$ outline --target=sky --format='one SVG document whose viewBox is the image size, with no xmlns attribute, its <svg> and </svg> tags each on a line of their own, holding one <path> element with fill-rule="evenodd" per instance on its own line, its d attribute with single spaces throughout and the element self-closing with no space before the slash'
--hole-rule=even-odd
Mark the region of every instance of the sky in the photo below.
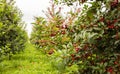
<svg viewBox="0 0 120 74">
<path fill-rule="evenodd" d="M 16 2 L 16 6 L 21 10 L 23 14 L 23 18 L 22 19 L 26 22 L 27 26 L 26 29 L 28 33 L 29 36 L 32 30 L 32 24 L 30 23 L 34 22 L 34 16 L 43 16 L 44 17 L 45 16 L 43 12 L 41 11 L 48 9 L 46 8 L 50 6 L 50 5 L 49 1 L 51 0 L 15 0 Z"/>
</svg>

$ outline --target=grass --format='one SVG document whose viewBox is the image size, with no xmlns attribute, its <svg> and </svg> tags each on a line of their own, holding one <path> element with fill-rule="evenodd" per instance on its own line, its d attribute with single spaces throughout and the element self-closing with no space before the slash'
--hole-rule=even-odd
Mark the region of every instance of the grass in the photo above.
<svg viewBox="0 0 120 74">
<path fill-rule="evenodd" d="M 25 51 L 13 56 L 11 60 L 5 59 L 4 61 L 0 62 L 0 74 L 58 74 L 58 71 L 54 68 L 53 67 L 51 64 L 51 59 L 49 59 L 49 56 L 45 55 L 41 52 L 39 51 L 41 50 L 37 50 L 32 44 L 28 43 L 26 47 Z"/>
</svg>

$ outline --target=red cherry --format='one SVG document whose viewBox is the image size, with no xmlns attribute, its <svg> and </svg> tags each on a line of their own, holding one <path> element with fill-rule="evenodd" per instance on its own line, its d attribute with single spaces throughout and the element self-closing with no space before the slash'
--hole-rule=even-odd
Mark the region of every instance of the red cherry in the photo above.
<svg viewBox="0 0 120 74">
<path fill-rule="evenodd" d="M 64 30 L 60 33 L 65 34 L 66 34 L 65 30 Z"/>
<path fill-rule="evenodd" d="M 111 29 L 115 28 L 114 24 L 110 25 L 109 24 L 108 28 Z"/>
<path fill-rule="evenodd" d="M 75 48 L 76 52 L 78 53 L 80 49 L 81 48 Z"/>
<path fill-rule="evenodd" d="M 118 3 L 118 0 L 114 0 L 115 3 Z"/>
<path fill-rule="evenodd" d="M 58 25 L 55 26 L 58 28 L 60 28 L 60 26 Z"/>
<path fill-rule="evenodd" d="M 104 17 L 102 17 L 98 20 L 101 22 L 105 21 L 104 20 Z"/>
<path fill-rule="evenodd" d="M 107 25 L 110 25 L 111 23 L 109 19 L 107 22 Z"/>
<path fill-rule="evenodd" d="M 50 55 L 54 53 L 54 49 L 50 49 L 48 53 Z"/>
<path fill-rule="evenodd" d="M 57 34 L 53 33 L 49 35 L 52 37 L 56 35 Z"/>
<path fill-rule="evenodd" d="M 75 59 L 75 57 L 72 57 L 73 62 Z"/>
<path fill-rule="evenodd" d="M 103 59 L 102 61 L 101 59 L 101 63 L 103 63 L 107 62 L 107 59 Z"/>
<path fill-rule="evenodd" d="M 74 58 L 77 60 L 80 59 L 80 56 L 78 56 Z"/>
<path fill-rule="evenodd" d="M 68 25 L 65 25 L 65 29 L 69 28 L 68 27 Z"/>
<path fill-rule="evenodd" d="M 75 57 L 75 54 L 71 54 L 71 57 Z"/>
<path fill-rule="evenodd" d="M 115 23 L 119 20 L 116 19 L 112 22 Z"/>
<path fill-rule="evenodd" d="M 86 45 L 82 48 L 85 50 L 87 50 L 88 46 L 89 45 Z"/>
<path fill-rule="evenodd" d="M 83 3 L 87 0 L 81 0 L 82 4 Z"/>
<path fill-rule="evenodd" d="M 69 27 L 66 25 L 62 25 L 62 29 L 67 29 Z"/>
<path fill-rule="evenodd" d="M 108 73 L 112 74 L 113 70 L 112 66 L 111 68 L 110 66 L 107 70 L 107 72 L 110 72 Z"/>
<path fill-rule="evenodd" d="M 73 33 L 74 31 L 75 30 L 71 30 L 69 31 Z"/>
<path fill-rule="evenodd" d="M 119 63 L 116 61 L 113 63 L 116 65 Z"/>
<path fill-rule="evenodd" d="M 115 1 L 111 2 L 111 6 L 113 6 L 113 7 L 117 5 L 118 4 L 118 0 L 113 0 Z"/>
</svg>

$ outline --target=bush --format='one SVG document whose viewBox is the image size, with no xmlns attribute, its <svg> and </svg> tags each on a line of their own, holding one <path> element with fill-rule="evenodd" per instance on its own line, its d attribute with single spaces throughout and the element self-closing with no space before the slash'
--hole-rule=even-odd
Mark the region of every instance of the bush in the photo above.
<svg viewBox="0 0 120 74">
<path fill-rule="evenodd" d="M 24 26 L 21 20 L 21 14 L 19 10 L 14 6 L 14 1 L 10 1 L 2 0 L 0 2 L 0 55 L 1 61 L 4 56 L 9 56 L 10 59 L 11 55 L 16 54 L 16 53 L 24 50 L 26 41 L 27 41 L 27 34 L 24 29 Z"/>
<path fill-rule="evenodd" d="M 40 17 L 37 17 L 34 24 L 34 29 L 31 41 L 43 49 L 43 51 L 51 56 L 51 58 L 55 58 L 53 59 L 57 61 L 53 64 L 58 64 L 58 60 L 60 60 L 59 63 L 62 67 L 59 70 L 63 69 L 65 73 L 71 73 L 90 74 L 104 74 L 108 73 L 112 74 L 115 73 L 119 73 L 120 69 L 120 61 L 119 63 L 120 53 L 119 49 L 120 47 L 120 10 L 120 3 L 115 1 L 92 1 L 90 2 L 86 0 L 82 1 L 84 2 L 80 2 L 80 4 L 82 3 L 83 4 L 83 8 L 77 8 L 73 11 L 70 11 L 68 15 L 64 18 L 61 14 L 60 12 L 61 8 L 60 7 L 58 11 L 55 10 L 55 6 L 54 4 L 50 5 L 53 7 L 49 8 L 48 9 L 47 14 L 46 12 L 47 20 Z M 66 0 L 67 2 L 63 2 L 63 3 L 67 3 L 69 6 L 68 2 L 69 2 L 72 3 L 72 1 Z M 90 5 L 89 7 L 86 3 L 87 3 L 91 4 Z M 45 22 L 42 21 L 44 20 Z"/>
</svg>

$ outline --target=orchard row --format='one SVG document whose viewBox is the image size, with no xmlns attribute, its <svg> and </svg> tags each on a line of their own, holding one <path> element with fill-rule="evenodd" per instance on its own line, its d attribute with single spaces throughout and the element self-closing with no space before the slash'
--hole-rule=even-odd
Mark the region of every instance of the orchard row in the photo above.
<svg viewBox="0 0 120 74">
<path fill-rule="evenodd" d="M 46 12 L 45 12 L 47 19 L 46 19 L 42 17 L 36 17 L 36 19 L 34 23 L 33 34 L 32 32 L 31 42 L 34 44 L 44 52 L 47 54 L 45 55 L 51 55 L 48 57 L 56 59 L 57 62 L 59 59 L 59 64 L 65 67 L 58 67 L 61 68 L 66 72 L 64 73 L 71 73 L 90 74 L 104 74 L 108 73 L 112 74 L 116 74 L 120 72 L 120 64 L 119 60 L 120 56 L 119 50 L 120 46 L 120 4 L 118 0 L 108 1 L 101 0 L 97 1 L 93 1 L 81 0 L 80 1 L 78 6 L 75 6 L 75 1 L 77 4 L 77 0 L 73 1 L 66 0 L 66 2 L 64 1 L 60 1 L 54 0 L 56 1 L 51 2 L 51 8 L 50 6 Z M 74 7 L 74 10 L 69 11 L 68 14 L 64 17 L 61 12 L 62 12 L 62 8 L 58 6 L 61 4 L 65 4 L 70 5 Z M 83 7 L 79 7 L 82 6 L 83 4 Z M 88 4 L 89 2 L 90 6 Z"/>
</svg>

